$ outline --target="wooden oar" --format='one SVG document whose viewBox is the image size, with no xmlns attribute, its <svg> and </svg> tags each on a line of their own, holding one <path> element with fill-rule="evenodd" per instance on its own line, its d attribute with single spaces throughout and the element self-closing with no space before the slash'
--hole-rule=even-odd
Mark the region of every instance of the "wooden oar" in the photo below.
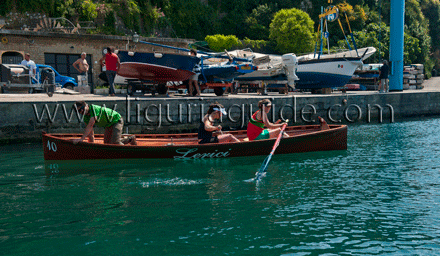
<svg viewBox="0 0 440 256">
<path fill-rule="evenodd" d="M 285 129 L 287 125 L 287 121 L 282 127 L 280 132 L 270 153 L 263 162 L 262 166 L 260 168 L 257 172 L 256 175 L 255 180 L 259 181 L 260 180 L 262 175 L 264 174 L 271 159 L 275 151 L 278 146 L 283 135 Z"/>
</svg>

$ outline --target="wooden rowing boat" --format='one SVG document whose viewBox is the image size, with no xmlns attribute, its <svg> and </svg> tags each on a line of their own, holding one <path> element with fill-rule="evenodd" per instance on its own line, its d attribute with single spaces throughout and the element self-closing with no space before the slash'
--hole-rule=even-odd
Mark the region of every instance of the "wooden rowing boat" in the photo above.
<svg viewBox="0 0 440 256">
<path fill-rule="evenodd" d="M 75 144 L 71 140 L 79 138 L 83 134 L 53 134 L 43 133 L 43 138 L 44 160 L 70 160 L 93 159 L 131 159 L 168 158 L 179 160 L 210 158 L 224 158 L 263 155 L 268 155 L 273 147 L 275 139 L 271 139 L 254 141 L 247 141 L 246 130 L 229 132 L 242 141 L 242 142 L 216 144 L 198 144 L 197 133 L 175 134 L 140 134 L 136 135 L 136 140 L 138 145 L 115 145 L 103 144 L 103 135 L 95 135 L 95 143 L 83 142 Z M 302 126 L 293 126 L 287 127 L 285 131 L 290 137 L 282 139 L 277 149 L 276 154 L 285 154 L 316 151 L 343 150 L 347 149 L 347 126 L 343 125 L 329 125 L 329 129 L 324 129 L 319 125 L 306 125 Z"/>
</svg>

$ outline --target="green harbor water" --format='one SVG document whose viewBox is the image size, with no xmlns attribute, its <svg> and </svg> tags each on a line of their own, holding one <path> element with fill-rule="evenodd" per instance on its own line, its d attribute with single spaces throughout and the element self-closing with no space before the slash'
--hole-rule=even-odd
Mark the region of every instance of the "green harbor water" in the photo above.
<svg viewBox="0 0 440 256">
<path fill-rule="evenodd" d="M 0 147 L 0 255 L 249 255 L 440 255 L 440 119 L 425 119 L 404 122 L 349 126 L 348 150 L 273 156 L 268 168 L 268 174 L 260 184 L 246 181 L 255 175 L 265 157 L 181 161 L 165 160 L 85 161 L 61 163 L 44 161 L 42 145 L 30 144 Z"/>
</svg>

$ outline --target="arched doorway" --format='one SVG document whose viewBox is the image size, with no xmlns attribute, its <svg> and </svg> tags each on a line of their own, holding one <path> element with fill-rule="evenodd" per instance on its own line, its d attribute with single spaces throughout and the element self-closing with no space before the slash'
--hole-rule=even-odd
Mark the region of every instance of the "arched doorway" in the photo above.
<svg viewBox="0 0 440 256">
<path fill-rule="evenodd" d="M 0 64 L 20 64 L 21 62 L 24 58 L 24 52 L 16 51 L 0 51 L 0 56 L 1 56 L 0 60 Z"/>
</svg>

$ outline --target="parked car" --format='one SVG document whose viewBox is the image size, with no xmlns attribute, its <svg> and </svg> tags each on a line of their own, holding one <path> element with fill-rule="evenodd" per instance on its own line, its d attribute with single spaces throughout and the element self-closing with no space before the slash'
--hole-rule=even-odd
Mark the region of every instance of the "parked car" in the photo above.
<svg viewBox="0 0 440 256">
<path fill-rule="evenodd" d="M 41 75 L 40 70 L 44 68 L 49 68 L 53 70 L 55 74 L 55 82 L 56 84 L 60 84 L 62 88 L 65 88 L 73 90 L 74 87 L 78 86 L 78 85 L 74 78 L 62 75 L 57 72 L 52 66 L 40 64 L 36 64 L 38 77 L 40 77 L 40 81 L 38 82 L 42 83 L 44 81 L 41 81 Z"/>
</svg>

